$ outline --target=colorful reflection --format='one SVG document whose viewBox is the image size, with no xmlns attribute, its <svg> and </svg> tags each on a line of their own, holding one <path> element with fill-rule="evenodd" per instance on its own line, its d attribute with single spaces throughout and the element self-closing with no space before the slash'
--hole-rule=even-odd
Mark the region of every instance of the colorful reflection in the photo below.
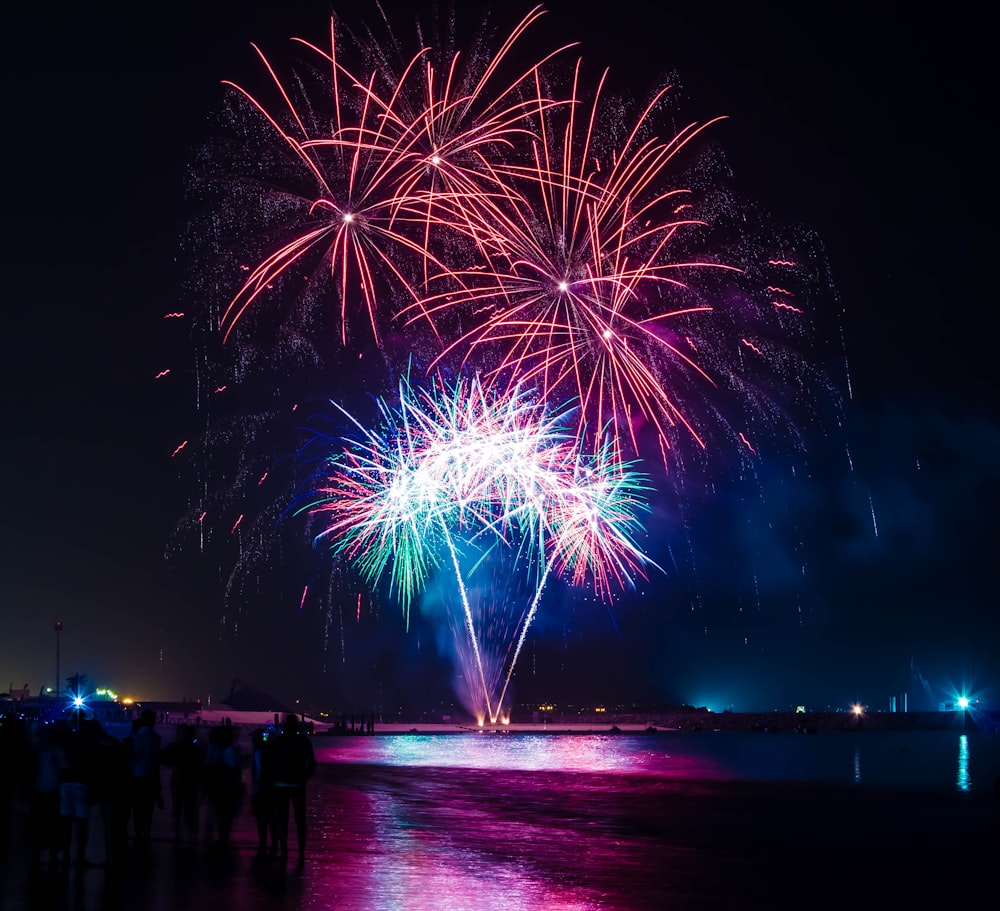
<svg viewBox="0 0 1000 911">
<path fill-rule="evenodd" d="M 363 820 L 364 837 L 348 842 L 338 835 L 339 825 L 333 824 L 328 849 L 310 869 L 304 896 L 306 907 L 366 908 L 375 911 L 495 911 L 529 911 L 542 908 L 557 911 L 585 911 L 606 907 L 603 895 L 591 894 L 585 886 L 550 881 L 535 862 L 510 846 L 534 841 L 530 832 L 499 817 L 494 808 L 471 814 L 466 804 L 451 808 L 434 801 L 431 795 L 423 795 L 418 792 L 396 793 L 390 787 L 371 793 L 356 794 L 350 806 L 339 811 L 352 816 L 352 828 Z M 316 827 L 325 828 L 329 822 L 317 818 Z M 352 870 L 349 879 L 342 875 L 345 868 Z"/>
<path fill-rule="evenodd" d="M 969 740 L 968 735 L 962 734 L 959 738 L 959 748 L 958 755 L 956 784 L 957 790 L 964 792 L 971 791 L 972 783 L 969 771 Z"/>
<path fill-rule="evenodd" d="M 324 761 L 341 761 L 375 763 L 396 766 L 487 769 L 512 771 L 651 772 L 674 777 L 710 779 L 728 777 L 717 760 L 696 750 L 682 740 L 676 741 L 678 749 L 671 749 L 665 739 L 646 736 L 608 735 L 545 735 L 488 733 L 478 734 L 409 734 L 354 740 L 319 750 L 318 755 Z"/>
</svg>

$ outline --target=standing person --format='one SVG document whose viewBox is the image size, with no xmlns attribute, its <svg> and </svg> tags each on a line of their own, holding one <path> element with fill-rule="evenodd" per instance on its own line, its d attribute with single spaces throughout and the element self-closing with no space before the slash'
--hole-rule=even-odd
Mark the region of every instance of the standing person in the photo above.
<svg viewBox="0 0 1000 911">
<path fill-rule="evenodd" d="M 152 709 L 146 709 L 141 712 L 138 722 L 129 739 L 129 762 L 131 774 L 133 826 L 137 845 L 149 847 L 151 841 L 151 829 L 154 806 L 163 806 L 160 777 L 161 736 L 155 732 L 156 714 Z"/>
<path fill-rule="evenodd" d="M 209 735 L 209 743 L 204 762 L 203 787 L 209 813 L 206 840 L 211 840 L 213 827 L 218 829 L 218 845 L 224 848 L 228 845 L 234 821 L 240 810 L 243 797 L 243 784 L 240 752 L 236 744 L 232 725 L 222 724 L 212 729 Z"/>
<path fill-rule="evenodd" d="M 278 843 L 275 810 L 273 767 L 269 742 L 271 733 L 257 728 L 251 735 L 252 752 L 251 761 L 251 808 L 257 824 L 258 842 L 257 858 L 262 861 L 268 856 L 268 836 L 270 836 L 272 857 L 276 855 L 278 850 Z"/>
<path fill-rule="evenodd" d="M 67 763 L 66 754 L 57 741 L 56 726 L 38 723 L 32 728 L 34 770 L 33 785 L 29 802 L 29 825 L 36 857 L 38 852 L 47 850 L 50 870 L 57 867 L 61 841 L 60 790 L 60 780 Z"/>
<path fill-rule="evenodd" d="M 13 833 L 10 823 L 20 816 L 20 797 L 29 793 L 27 777 L 30 764 L 30 747 L 24 722 L 20 717 L 12 714 L 4 715 L 0 714 L 0 864 L 1 866 Z"/>
<path fill-rule="evenodd" d="M 197 737 L 197 730 L 189 724 L 182 724 L 177 729 L 174 741 L 164 747 L 160 763 L 172 769 L 170 784 L 171 792 L 171 804 L 175 841 L 186 841 L 195 845 L 198 835 L 199 803 L 201 792 L 205 752 Z"/>
<path fill-rule="evenodd" d="M 104 840 L 104 864 L 111 864 L 121 859 L 121 845 L 115 837 L 114 807 L 118 799 L 125 760 L 124 747 L 122 743 L 107 733 L 97 719 L 87 719 L 81 723 L 80 736 L 83 749 L 84 774 L 87 790 L 87 801 L 91 808 L 96 808 L 101 821 Z"/>
<path fill-rule="evenodd" d="M 82 734 L 61 721 L 56 728 L 57 743 L 63 751 L 66 760 L 61 769 L 59 792 L 59 809 L 61 820 L 63 857 L 66 864 L 72 863 L 81 868 L 87 865 L 87 851 L 89 831 L 90 807 L 88 796 L 86 743 Z M 74 834 L 76 847 L 75 856 L 73 850 Z"/>
<path fill-rule="evenodd" d="M 289 803 L 293 807 L 295 815 L 298 853 L 298 868 L 302 869 L 305 857 L 306 825 L 305 811 L 306 799 L 306 784 L 315 772 L 316 762 L 311 740 L 299 731 L 299 724 L 296 715 L 288 714 L 284 720 L 281 734 L 275 737 L 270 750 L 275 788 L 275 805 L 278 840 L 282 862 L 288 859 L 288 845 Z"/>
</svg>

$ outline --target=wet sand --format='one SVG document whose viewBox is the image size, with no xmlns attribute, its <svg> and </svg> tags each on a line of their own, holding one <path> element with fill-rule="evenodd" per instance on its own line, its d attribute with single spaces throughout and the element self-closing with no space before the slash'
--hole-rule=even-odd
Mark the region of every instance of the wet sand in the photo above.
<svg viewBox="0 0 1000 911">
<path fill-rule="evenodd" d="M 219 909 L 342 909 L 346 911 L 415 911 L 613 909 L 640 911 L 669 908 L 829 908 L 882 902 L 928 908 L 940 901 L 993 901 L 1000 883 L 1000 843 L 994 829 L 997 809 L 991 793 L 970 794 L 852 785 L 676 779 L 657 775 L 555 770 L 502 770 L 327 762 L 311 784 L 307 859 L 300 875 L 292 864 L 255 863 L 256 836 L 246 807 L 239 818 L 230 849 L 174 845 L 168 812 L 157 811 L 153 845 L 147 855 L 130 846 L 127 863 L 116 871 L 97 867 L 63 873 L 32 865 L 23 845 L 23 817 L 12 818 L 12 837 L 0 865 L 0 905 L 4 911 L 110 909 L 125 911 L 215 911 Z M 102 861 L 100 826 L 94 825 L 89 858 Z"/>
</svg>

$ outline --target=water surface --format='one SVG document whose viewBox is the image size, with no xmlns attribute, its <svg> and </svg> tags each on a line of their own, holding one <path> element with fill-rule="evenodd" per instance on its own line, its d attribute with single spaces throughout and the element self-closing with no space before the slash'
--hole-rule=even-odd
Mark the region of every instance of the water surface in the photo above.
<svg viewBox="0 0 1000 911">
<path fill-rule="evenodd" d="M 997 887 L 1000 847 L 994 836 L 993 782 L 1000 776 L 1000 738 L 994 735 L 910 731 L 818 734 L 660 733 L 647 735 L 466 734 L 315 738 L 320 767 L 310 786 L 307 859 L 303 870 L 253 862 L 253 820 L 244 812 L 230 852 L 175 847 L 170 841 L 168 816 L 160 813 L 153 855 L 117 875 L 93 868 L 57 881 L 43 872 L 24 878 L 7 863 L 0 898 L 4 910 L 68 908 L 131 911 L 309 909 L 356 911 L 649 911 L 670 908 L 820 908 L 886 902 L 924 907 Z"/>
</svg>

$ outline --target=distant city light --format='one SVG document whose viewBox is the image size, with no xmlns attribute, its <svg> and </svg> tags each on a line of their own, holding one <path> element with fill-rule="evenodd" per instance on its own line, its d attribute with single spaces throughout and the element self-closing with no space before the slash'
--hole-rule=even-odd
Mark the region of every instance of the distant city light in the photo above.
<svg viewBox="0 0 1000 911">
<path fill-rule="evenodd" d="M 851 710 L 855 716 L 860 717 L 864 712 L 864 707 L 860 703 L 856 703 L 852 705 Z"/>
</svg>

